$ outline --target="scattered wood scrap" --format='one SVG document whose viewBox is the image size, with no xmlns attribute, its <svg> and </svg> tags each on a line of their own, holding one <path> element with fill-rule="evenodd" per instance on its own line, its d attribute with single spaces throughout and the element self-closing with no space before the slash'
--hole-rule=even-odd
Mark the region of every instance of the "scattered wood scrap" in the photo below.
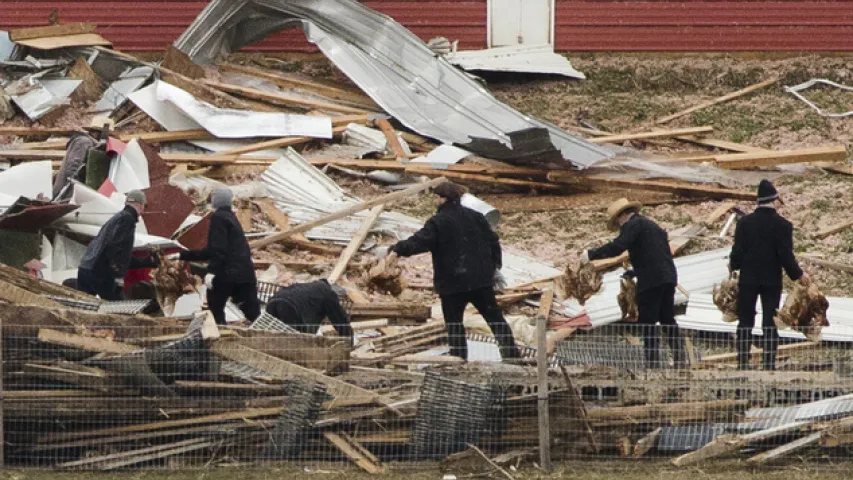
<svg viewBox="0 0 853 480">
<path fill-rule="evenodd" d="M 794 150 L 728 154 L 714 156 L 713 160 L 716 166 L 727 169 L 751 169 L 797 163 L 828 162 L 840 162 L 846 159 L 847 154 L 845 145 L 828 146 Z"/>
<path fill-rule="evenodd" d="M 853 227 L 853 221 L 845 221 L 840 223 L 823 229 L 811 235 L 816 239 L 824 239 L 828 237 L 836 234 Z"/>
<path fill-rule="evenodd" d="M 772 77 L 772 78 L 731 93 L 712 99 L 670 115 L 661 118 L 654 121 L 654 123 L 660 125 L 705 108 L 721 103 L 727 102 L 731 100 L 748 94 L 771 85 L 779 81 L 779 77 Z"/>
<path fill-rule="evenodd" d="M 588 140 L 593 143 L 620 143 L 625 141 L 675 137 L 683 135 L 694 135 L 698 134 L 709 133 L 713 131 L 713 127 L 709 126 L 703 126 L 668 130 L 657 130 L 648 132 L 621 134 L 617 135 L 603 136 L 590 139 Z"/>
<path fill-rule="evenodd" d="M 382 466 L 380 461 L 370 452 L 346 433 L 341 433 L 325 432 L 324 437 L 352 461 L 362 469 L 371 474 L 380 474 L 385 472 L 385 468 Z"/>
</svg>

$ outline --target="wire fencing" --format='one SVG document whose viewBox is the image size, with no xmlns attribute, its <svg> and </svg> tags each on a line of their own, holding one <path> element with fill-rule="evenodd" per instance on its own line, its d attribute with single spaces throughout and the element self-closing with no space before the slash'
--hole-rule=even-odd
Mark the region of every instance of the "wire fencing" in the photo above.
<svg viewBox="0 0 853 480">
<path fill-rule="evenodd" d="M 265 465 L 285 461 L 313 467 L 354 465 L 373 473 L 483 454 L 499 466 L 538 461 L 540 441 L 547 439 L 553 460 L 671 458 L 676 465 L 687 465 L 725 455 L 739 455 L 754 465 L 782 461 L 794 456 L 816 459 L 843 457 L 853 439 L 853 359 L 847 344 L 786 341 L 778 349 L 775 372 L 761 370 L 762 352 L 753 345 L 749 370 L 739 370 L 732 335 L 681 331 L 682 358 L 666 341 L 657 342 L 659 363 L 649 368 L 647 347 L 651 331 L 624 324 L 577 333 L 552 347 L 544 379 L 534 363 L 536 346 L 523 347 L 521 362 L 500 362 L 498 345 L 486 334 L 468 332 L 469 363 L 442 354 L 447 351 L 446 334 L 441 323 L 394 320 L 356 327 L 356 339 L 296 333 L 275 327 L 275 318 L 210 332 L 204 318 L 172 319 L 110 313 L 81 304 L 63 310 L 2 304 L 4 458 L 6 466 L 96 470 L 209 468 L 218 465 Z M 538 414 L 546 398 L 549 418 L 544 426 Z"/>
</svg>

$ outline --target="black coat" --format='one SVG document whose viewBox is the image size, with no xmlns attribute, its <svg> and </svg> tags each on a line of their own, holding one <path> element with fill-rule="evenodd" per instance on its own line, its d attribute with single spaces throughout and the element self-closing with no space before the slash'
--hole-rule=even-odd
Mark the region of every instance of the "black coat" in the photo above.
<svg viewBox="0 0 853 480">
<path fill-rule="evenodd" d="M 109 219 L 102 227 L 97 235 L 88 246 L 85 252 L 79 268 L 91 271 L 96 277 L 115 278 L 123 278 L 130 268 L 154 267 L 157 263 L 149 259 L 137 259 L 132 257 L 136 227 L 139 216 L 136 210 L 130 206 L 125 206 L 122 210 Z"/>
<path fill-rule="evenodd" d="M 730 256 L 730 265 L 733 270 L 740 270 L 739 283 L 744 285 L 763 286 L 782 286 L 782 273 L 783 269 L 792 280 L 799 280 L 803 273 L 795 257 L 793 250 L 793 228 L 791 223 L 777 213 L 774 208 L 759 207 L 752 213 L 743 217 L 738 223 L 736 227 L 734 244 Z"/>
<path fill-rule="evenodd" d="M 240 224 L 230 207 L 223 207 L 216 210 L 211 217 L 207 246 L 201 250 L 191 250 L 181 252 L 180 259 L 188 261 L 209 261 L 208 271 L 220 280 L 236 284 L 257 282 L 250 247 Z"/>
<path fill-rule="evenodd" d="M 637 288 L 639 292 L 663 285 L 675 285 L 677 281 L 677 273 L 668 240 L 668 234 L 653 221 L 637 213 L 621 226 L 619 235 L 615 240 L 600 248 L 588 250 L 589 260 L 595 260 L 620 256 L 626 249 L 629 254 L 630 262 L 637 278 Z"/>
<path fill-rule="evenodd" d="M 483 215 L 456 202 L 446 202 L 439 207 L 437 214 L 428 220 L 423 228 L 407 239 L 397 243 L 392 250 L 401 256 L 410 256 L 431 251 L 434 271 L 434 287 L 437 294 L 446 295 L 472 291 L 493 286 L 494 272 L 502 267 L 502 255 L 498 235 L 494 233 Z"/>
<path fill-rule="evenodd" d="M 267 312 L 303 333 L 315 334 L 324 318 L 328 318 L 340 336 L 352 337 L 353 333 L 348 316 L 341 304 L 337 295 L 326 280 L 318 280 L 313 282 L 297 284 L 282 288 L 271 298 L 266 307 Z"/>
</svg>

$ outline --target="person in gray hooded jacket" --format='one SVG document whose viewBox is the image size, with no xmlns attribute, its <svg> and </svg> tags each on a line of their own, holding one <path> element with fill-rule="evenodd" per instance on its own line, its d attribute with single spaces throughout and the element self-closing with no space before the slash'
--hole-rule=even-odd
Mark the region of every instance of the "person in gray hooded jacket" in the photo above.
<svg viewBox="0 0 853 480">
<path fill-rule="evenodd" d="M 208 306 L 218 324 L 225 324 L 225 306 L 229 297 L 239 307 L 249 321 L 254 321 L 260 314 L 260 303 L 258 296 L 256 275 L 249 245 L 241 226 L 232 209 L 232 191 L 227 188 L 218 188 L 211 194 L 211 204 L 215 211 L 211 217 L 207 245 L 204 249 L 183 251 L 178 257 L 185 261 L 208 261 L 208 272 L 213 275 L 213 279 L 207 290 L 207 298 Z"/>
</svg>

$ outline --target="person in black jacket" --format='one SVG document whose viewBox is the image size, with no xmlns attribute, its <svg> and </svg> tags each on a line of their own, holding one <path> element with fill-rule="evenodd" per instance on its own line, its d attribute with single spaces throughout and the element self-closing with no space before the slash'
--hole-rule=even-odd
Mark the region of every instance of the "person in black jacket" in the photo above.
<svg viewBox="0 0 853 480">
<path fill-rule="evenodd" d="M 469 303 L 473 304 L 489 325 L 499 345 L 502 358 L 507 359 L 520 357 L 512 332 L 497 303 L 494 288 L 496 279 L 501 278 L 502 254 L 498 236 L 494 233 L 483 215 L 461 205 L 462 188 L 450 182 L 444 182 L 433 188 L 438 206 L 438 213 L 428 220 L 423 228 L 407 239 L 399 242 L 390 248 L 391 253 L 406 257 L 431 251 L 434 274 L 434 288 L 440 298 L 450 346 L 450 354 L 467 360 L 467 344 L 463 322 L 464 310 Z"/>
<path fill-rule="evenodd" d="M 155 268 L 159 263 L 159 259 L 156 255 L 146 259 L 140 259 L 132 257 L 136 227 L 140 215 L 144 210 L 146 201 L 144 193 L 134 189 L 126 194 L 126 206 L 107 221 L 96 236 L 88 246 L 78 269 L 77 288 L 82 291 L 99 297 L 104 300 L 120 300 L 124 298 L 122 289 L 117 283 L 127 274 L 128 270 L 136 268 Z"/>
<path fill-rule="evenodd" d="M 779 197 L 777 191 L 770 181 L 764 179 L 758 185 L 758 208 L 752 213 L 743 217 L 736 226 L 734 244 L 730 256 L 730 270 L 740 272 L 738 286 L 738 325 L 736 339 L 738 369 L 748 369 L 749 353 L 755 321 L 756 301 L 760 297 L 762 305 L 762 365 L 765 370 L 774 370 L 779 336 L 774 320 L 781 298 L 783 269 L 792 280 L 807 284 L 811 279 L 799 266 L 793 251 L 793 228 L 791 223 L 777 213 L 774 206 Z"/>
<path fill-rule="evenodd" d="M 348 315 L 341 303 L 340 298 L 346 295 L 345 291 L 336 292 L 334 287 L 324 278 L 310 283 L 296 283 L 280 289 L 267 303 L 266 308 L 267 312 L 290 326 L 303 333 L 316 334 L 323 320 L 327 317 L 340 336 L 352 338 L 353 332 Z"/>
<path fill-rule="evenodd" d="M 241 226 L 231 208 L 232 202 L 232 191 L 227 188 L 218 188 L 211 194 L 211 204 L 215 210 L 211 218 L 206 249 L 182 251 L 178 257 L 185 261 L 209 261 L 208 272 L 214 276 L 207 290 L 208 307 L 213 315 L 217 324 L 225 325 L 225 305 L 229 298 L 239 307 L 248 320 L 255 320 L 260 314 L 260 303 L 258 297 L 256 275 L 249 245 Z"/>
<path fill-rule="evenodd" d="M 608 209 L 609 219 L 608 226 L 612 231 L 619 227 L 620 233 L 616 239 L 600 248 L 588 250 L 581 254 L 581 262 L 619 256 L 627 250 L 629 254 L 630 262 L 637 279 L 637 292 L 638 322 L 643 333 L 645 358 L 649 368 L 660 368 L 665 365 L 660 356 L 660 349 L 656 322 L 663 326 L 676 368 L 685 368 L 687 363 L 683 342 L 675 319 L 674 302 L 677 279 L 677 273 L 668 241 L 668 234 L 653 221 L 639 214 L 640 203 L 630 202 L 623 198 L 613 203 Z"/>
</svg>

